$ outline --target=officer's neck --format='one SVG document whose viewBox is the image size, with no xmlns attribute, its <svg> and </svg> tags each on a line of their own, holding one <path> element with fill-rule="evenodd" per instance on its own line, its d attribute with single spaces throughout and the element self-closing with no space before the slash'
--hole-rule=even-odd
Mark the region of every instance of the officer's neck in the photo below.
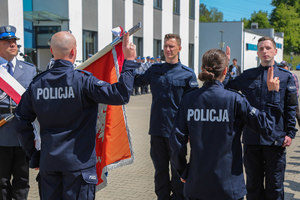
<svg viewBox="0 0 300 200">
<path fill-rule="evenodd" d="M 275 64 L 275 61 L 273 60 L 268 62 L 267 61 L 263 62 L 261 62 L 261 66 L 265 67 L 272 66 Z"/>
</svg>

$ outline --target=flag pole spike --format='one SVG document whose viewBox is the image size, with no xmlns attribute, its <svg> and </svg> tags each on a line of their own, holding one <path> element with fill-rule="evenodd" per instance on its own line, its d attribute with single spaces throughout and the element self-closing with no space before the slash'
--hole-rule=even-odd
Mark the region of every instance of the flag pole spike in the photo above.
<svg viewBox="0 0 300 200">
<path fill-rule="evenodd" d="M 108 52 L 116 45 L 122 41 L 123 37 L 123 36 L 113 39 L 115 40 L 109 44 L 95 54 L 90 58 L 88 59 L 84 62 L 79 65 L 76 69 L 80 69 L 81 70 L 85 68 L 95 61 L 100 58 Z M 128 31 L 130 36 L 142 28 L 142 23 L 140 22 L 138 23 L 130 29 Z"/>
</svg>

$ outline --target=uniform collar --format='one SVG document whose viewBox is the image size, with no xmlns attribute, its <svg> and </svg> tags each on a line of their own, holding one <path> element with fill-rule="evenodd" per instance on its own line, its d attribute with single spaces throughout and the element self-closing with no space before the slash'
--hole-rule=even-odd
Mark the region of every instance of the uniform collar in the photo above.
<svg viewBox="0 0 300 200">
<path fill-rule="evenodd" d="M 260 64 L 258 68 L 262 70 L 269 70 L 267 69 L 271 66 L 263 66 Z M 273 66 L 275 69 L 277 66 L 276 62 Z"/>
<path fill-rule="evenodd" d="M 53 68 L 68 67 L 72 67 L 73 69 L 73 65 L 70 61 L 59 59 L 54 61 L 54 66 L 53 64 L 52 70 Z"/>
<path fill-rule="evenodd" d="M 181 65 L 180 59 L 178 62 L 174 64 L 168 63 L 166 61 L 167 66 L 171 67 L 175 67 Z"/>
<path fill-rule="evenodd" d="M 0 58 L 0 65 L 3 65 L 1 66 L 6 67 L 6 65 L 7 65 L 9 61 L 8 61 L 5 59 L 1 57 Z M 15 57 L 9 62 L 11 62 L 13 66 L 12 65 L 12 70 L 15 71 L 16 61 L 16 57 Z"/>
<path fill-rule="evenodd" d="M 209 86 L 215 85 L 219 86 L 224 87 L 223 83 L 217 80 L 212 80 L 214 81 L 208 81 L 204 82 L 204 86 L 210 87 Z"/>
</svg>

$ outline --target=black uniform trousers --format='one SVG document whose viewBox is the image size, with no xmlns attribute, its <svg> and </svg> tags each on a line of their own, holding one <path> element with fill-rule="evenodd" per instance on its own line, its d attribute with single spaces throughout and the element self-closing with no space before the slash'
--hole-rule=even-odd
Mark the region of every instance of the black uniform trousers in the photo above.
<svg viewBox="0 0 300 200">
<path fill-rule="evenodd" d="M 1 146 L 0 149 L 0 192 L 1 192 L 0 196 L 0 200 L 9 200 L 13 199 L 18 200 L 22 200 L 27 199 L 29 188 L 29 165 L 28 160 L 25 153 L 21 147 L 7 147 Z"/>
<path fill-rule="evenodd" d="M 156 136 L 151 136 L 151 142 L 150 155 L 154 164 L 155 172 L 154 183 L 155 181 L 155 192 L 157 196 L 157 200 L 184 200 L 183 189 L 183 185 L 178 174 L 175 169 L 171 165 L 171 174 L 172 176 L 170 180 L 170 172 L 169 168 L 170 164 L 170 151 L 169 138 Z M 171 193 L 172 191 L 172 197 Z"/>
<path fill-rule="evenodd" d="M 82 200 L 95 200 L 95 189 L 97 181 L 95 183 L 91 183 L 85 180 L 86 174 L 85 176 L 83 170 L 71 172 L 67 171 L 61 172 L 55 172 L 40 170 L 40 175 L 39 179 L 41 188 L 40 195 L 42 200 L 71 200 L 75 199 Z"/>
<path fill-rule="evenodd" d="M 244 163 L 246 175 L 247 200 L 284 200 L 284 184 L 283 186 L 285 170 L 286 162 L 286 149 L 280 146 L 273 146 L 251 145 L 244 145 Z M 265 181 L 265 187 L 263 186 Z"/>
</svg>

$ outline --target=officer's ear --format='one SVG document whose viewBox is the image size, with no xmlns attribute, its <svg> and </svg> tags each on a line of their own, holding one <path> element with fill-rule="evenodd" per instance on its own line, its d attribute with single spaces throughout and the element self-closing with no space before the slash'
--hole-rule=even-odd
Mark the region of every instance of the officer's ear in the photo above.
<svg viewBox="0 0 300 200">
<path fill-rule="evenodd" d="M 227 74 L 228 68 L 227 66 L 226 66 L 222 74 L 225 75 Z"/>
</svg>

